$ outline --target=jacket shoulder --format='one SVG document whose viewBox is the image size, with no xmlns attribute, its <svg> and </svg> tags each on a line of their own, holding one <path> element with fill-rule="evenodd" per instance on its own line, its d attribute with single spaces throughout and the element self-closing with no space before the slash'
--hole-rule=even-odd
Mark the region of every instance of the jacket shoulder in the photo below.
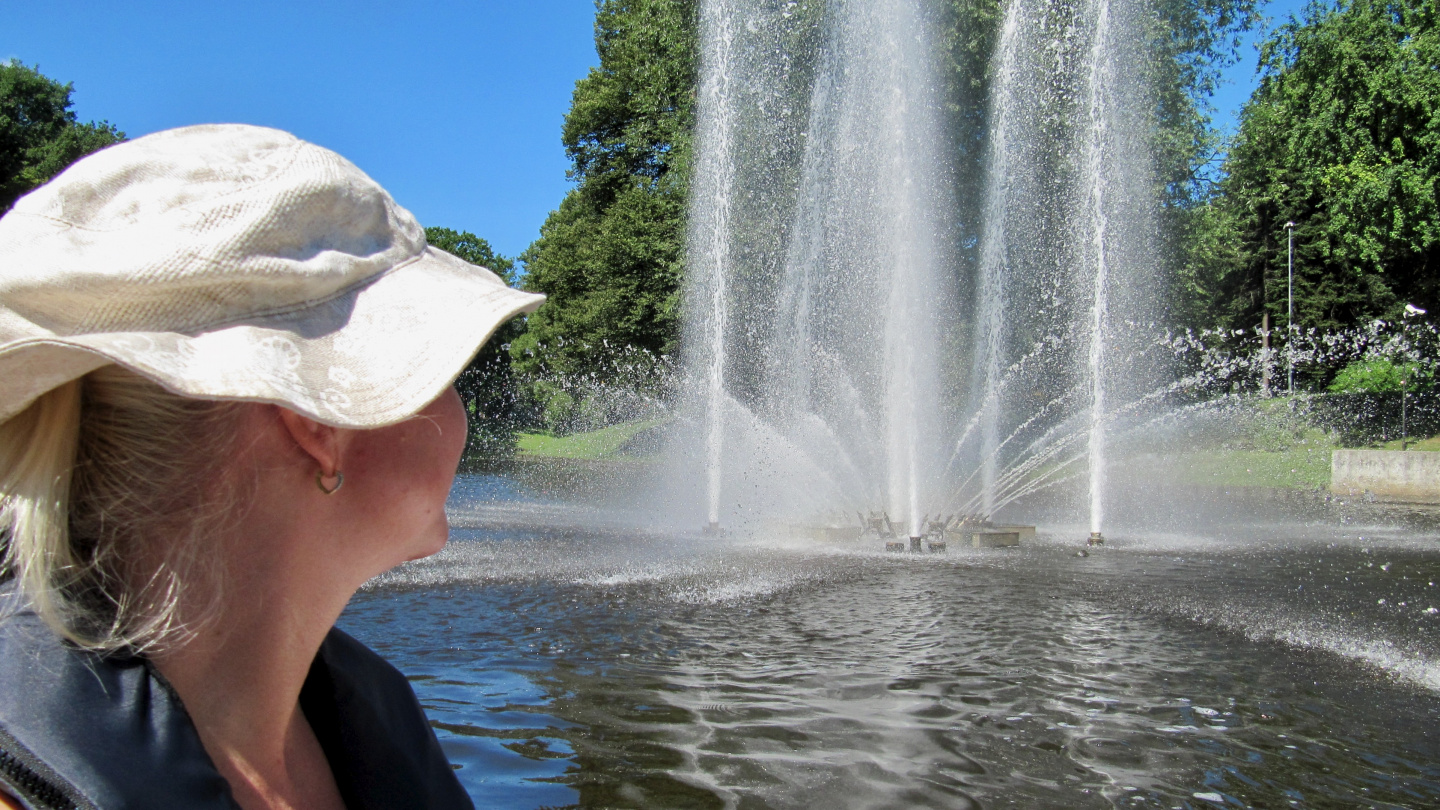
<svg viewBox="0 0 1440 810">
<path fill-rule="evenodd" d="M 333 764 L 345 763 L 334 770 L 347 801 L 363 807 L 473 808 L 473 804 L 459 782 L 408 680 L 400 671 L 362 643 L 337 628 L 331 630 L 322 646 L 301 702 Z"/>
<path fill-rule="evenodd" d="M 164 806 L 235 809 L 227 783 L 215 768 L 178 697 L 142 658 L 119 656 L 101 656 L 81 650 L 58 639 L 31 611 L 13 609 L 13 593 L 10 609 L 0 616 L 0 764 L 0 782 L 33 807 L 123 808 Z"/>
</svg>

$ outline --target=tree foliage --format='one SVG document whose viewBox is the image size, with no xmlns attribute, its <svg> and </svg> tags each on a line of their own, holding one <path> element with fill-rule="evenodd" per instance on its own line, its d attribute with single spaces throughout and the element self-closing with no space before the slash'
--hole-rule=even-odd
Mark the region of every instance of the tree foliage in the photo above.
<svg viewBox="0 0 1440 810">
<path fill-rule="evenodd" d="M 1151 24 L 1145 33 L 1150 47 L 1149 81 L 1156 100 L 1157 127 L 1154 142 L 1157 171 L 1165 189 L 1164 200 L 1168 207 L 1186 209 L 1206 198 L 1221 145 L 1221 135 L 1211 126 L 1212 98 L 1220 82 L 1223 70 L 1238 61 L 1242 35 L 1259 23 L 1258 0 L 1157 0 Z"/>
<path fill-rule="evenodd" d="M 684 249 L 686 199 L 695 88 L 695 8 L 692 0 L 603 0 L 598 4 L 595 28 L 599 65 L 577 83 L 561 136 L 573 166 L 569 175 L 576 184 L 542 226 L 540 237 L 523 255 L 526 288 L 549 295 L 549 303 L 529 319 L 527 331 L 510 348 L 517 368 L 532 378 L 593 373 L 605 367 L 615 353 L 641 350 L 660 355 L 672 351 L 678 338 L 679 293 Z"/>
<path fill-rule="evenodd" d="M 497 274 L 510 286 L 516 286 L 515 262 L 511 259 L 495 253 L 488 241 L 469 232 L 460 232 L 444 227 L 426 227 L 425 232 L 428 245 L 450 253 L 469 262 L 486 268 Z"/>
<path fill-rule="evenodd" d="M 11 61 L 0 65 L 0 213 L 7 211 L 19 197 L 47 181 L 84 155 L 125 139 L 125 135 L 107 122 L 80 123 L 71 108 L 72 84 L 62 84 L 41 74 L 38 69 Z"/>
<path fill-rule="evenodd" d="M 1152 0 L 1135 20 L 1147 60 L 1140 69 L 1151 101 L 1149 143 L 1161 232 L 1169 237 L 1164 263 L 1175 283 L 1174 298 L 1183 312 L 1194 313 L 1197 296 L 1192 272 L 1184 265 L 1191 246 L 1213 234 L 1205 202 L 1210 198 L 1223 145 L 1221 135 L 1212 124 L 1212 98 L 1225 69 L 1238 62 L 1241 37 L 1258 25 L 1260 0 Z M 949 0 L 943 22 L 942 57 L 948 70 L 954 129 L 962 244 L 978 245 L 981 213 L 978 203 L 985 194 L 983 160 L 991 125 L 987 103 L 996 66 L 995 51 L 1006 11 L 1005 0 Z M 1056 144 L 1068 139 L 1075 123 L 1057 119 Z"/>
<path fill-rule="evenodd" d="M 1254 327 L 1265 311 L 1283 329 L 1287 302 L 1288 245 L 1285 223 L 1294 221 L 1296 325 L 1304 328 L 1334 329 L 1398 315 L 1407 302 L 1433 309 L 1440 301 L 1438 244 L 1440 227 L 1440 37 L 1434 0 L 1346 0 L 1333 7 L 1310 5 L 1303 20 L 1290 20 L 1262 47 L 1261 84 L 1242 112 L 1239 132 L 1225 164 L 1226 176 L 1191 247 L 1194 289 L 1200 308 L 1214 312 L 1224 326 Z"/>
<path fill-rule="evenodd" d="M 1352 362 L 1339 372 L 1328 387 L 1331 393 L 1383 393 L 1398 392 L 1408 389 L 1428 389 L 1434 381 L 1433 369 L 1423 368 L 1418 362 L 1399 363 L 1383 358 L 1367 358 Z"/>
</svg>

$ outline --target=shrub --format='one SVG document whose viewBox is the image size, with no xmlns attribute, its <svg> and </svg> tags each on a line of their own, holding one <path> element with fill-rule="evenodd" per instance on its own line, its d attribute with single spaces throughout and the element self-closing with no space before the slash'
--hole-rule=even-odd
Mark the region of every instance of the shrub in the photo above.
<svg viewBox="0 0 1440 810">
<path fill-rule="evenodd" d="M 1428 389 L 1433 383 L 1433 371 L 1416 363 L 1398 363 L 1382 358 L 1369 358 L 1355 361 L 1344 367 L 1336 376 L 1328 388 L 1331 393 L 1370 393 L 1374 394 L 1398 392 L 1403 390 L 1408 382 L 1410 391 Z"/>
</svg>

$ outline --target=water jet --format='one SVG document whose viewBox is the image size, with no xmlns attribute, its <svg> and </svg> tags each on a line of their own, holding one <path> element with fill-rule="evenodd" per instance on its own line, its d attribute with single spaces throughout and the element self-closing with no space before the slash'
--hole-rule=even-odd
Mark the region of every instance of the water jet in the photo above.
<svg viewBox="0 0 1440 810">
<path fill-rule="evenodd" d="M 1150 382 L 1148 363 L 1134 360 L 1149 342 L 1124 325 L 1153 308 L 1152 189 L 1144 146 L 1144 91 L 1129 25 L 1137 13 L 1133 0 L 1085 0 L 1071 5 L 1007 1 L 989 103 L 981 202 L 968 210 L 955 198 L 960 172 L 946 136 L 946 90 L 937 66 L 936 4 L 914 0 L 837 0 L 809 10 L 757 0 L 709 0 L 702 4 L 702 76 L 691 201 L 682 384 L 690 415 L 675 442 L 676 485 L 693 487 L 682 499 L 706 508 L 705 520 L 811 525 L 846 502 L 880 505 L 885 520 L 861 516 L 862 538 L 946 542 L 927 513 L 984 514 L 963 545 L 1003 544 L 1006 526 L 980 527 L 1011 504 L 1069 479 L 1084 479 L 1090 530 L 1103 531 L 1107 455 Z M 963 236 L 955 211 L 974 210 L 979 239 Z"/>
</svg>

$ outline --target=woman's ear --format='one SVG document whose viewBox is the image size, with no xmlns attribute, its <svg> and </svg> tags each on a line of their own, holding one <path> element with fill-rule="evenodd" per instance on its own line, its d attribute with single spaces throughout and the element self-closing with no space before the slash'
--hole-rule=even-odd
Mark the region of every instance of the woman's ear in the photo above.
<svg viewBox="0 0 1440 810">
<path fill-rule="evenodd" d="M 341 470 L 344 439 L 342 430 L 322 423 L 280 406 L 271 406 L 276 408 L 281 423 L 297 446 L 314 460 L 320 474 L 327 478 L 335 477 Z"/>
</svg>

